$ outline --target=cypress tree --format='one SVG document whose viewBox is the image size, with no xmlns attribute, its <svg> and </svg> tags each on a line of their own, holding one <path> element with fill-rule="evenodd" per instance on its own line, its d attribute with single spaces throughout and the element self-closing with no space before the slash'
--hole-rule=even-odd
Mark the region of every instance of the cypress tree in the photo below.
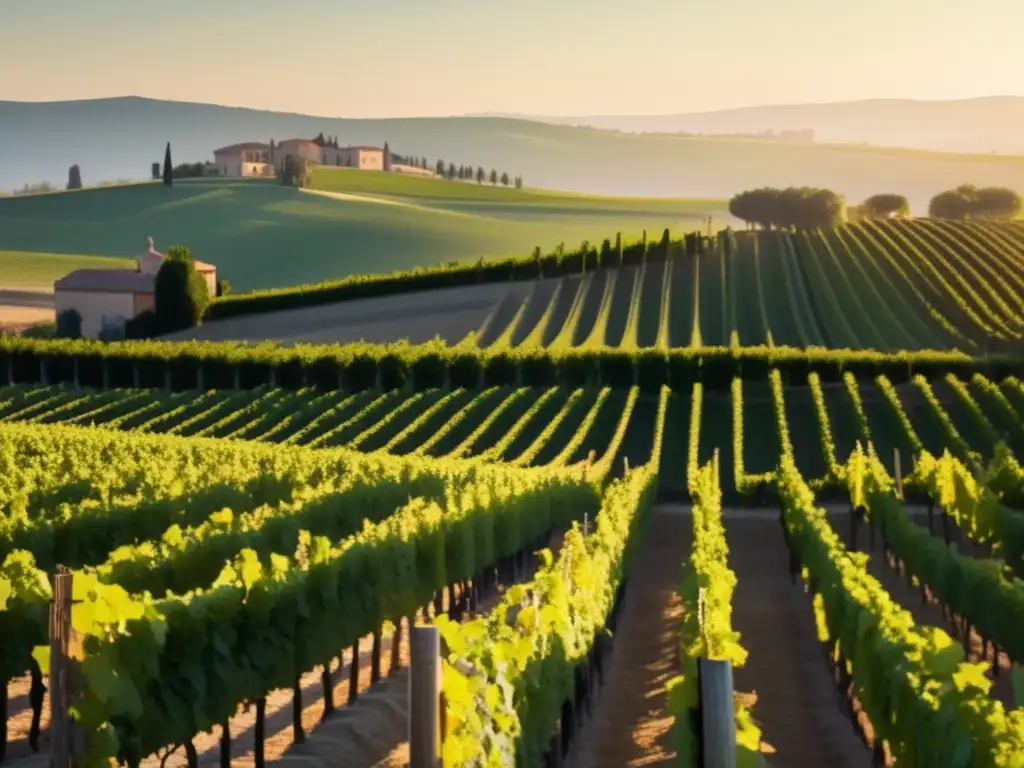
<svg viewBox="0 0 1024 768">
<path fill-rule="evenodd" d="M 206 279 L 196 270 L 194 261 L 188 248 L 183 246 L 171 246 L 167 252 L 167 258 L 157 274 L 155 284 L 155 313 L 160 332 L 172 332 L 193 327 L 201 321 L 210 300 Z"/>
<path fill-rule="evenodd" d="M 69 177 L 67 185 L 67 190 L 82 189 L 82 184 L 80 170 L 79 166 L 76 164 L 69 167 Z"/>
<path fill-rule="evenodd" d="M 173 186 L 173 168 L 172 164 L 170 143 L 167 141 L 163 166 L 163 184 L 166 186 Z"/>
</svg>

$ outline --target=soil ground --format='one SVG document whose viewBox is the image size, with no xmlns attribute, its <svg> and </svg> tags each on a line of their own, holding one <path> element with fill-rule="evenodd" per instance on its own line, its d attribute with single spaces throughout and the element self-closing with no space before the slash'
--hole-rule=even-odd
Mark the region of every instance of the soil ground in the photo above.
<svg viewBox="0 0 1024 768">
<path fill-rule="evenodd" d="M 303 343 L 368 342 L 385 343 L 404 338 L 415 344 L 428 342 L 437 336 L 454 345 L 482 326 L 490 313 L 508 293 L 515 294 L 522 303 L 535 284 L 527 281 L 443 289 L 369 299 L 359 299 L 316 307 L 273 312 L 209 322 L 197 328 L 164 337 L 168 340 L 200 339 L 207 340 L 276 341 L 283 344 Z"/>
<path fill-rule="evenodd" d="M 692 531 L 689 515 L 676 514 L 663 507 L 656 507 L 638 552 L 635 566 L 626 587 L 605 681 L 595 702 L 592 716 L 578 735 L 568 765 L 574 768 L 631 768 L 635 766 L 672 765 L 676 759 L 671 737 L 673 719 L 666 706 L 666 682 L 680 673 L 678 643 L 683 613 L 678 591 L 683 563 L 690 550 Z"/>
<path fill-rule="evenodd" d="M 5 288 L 0 285 L 0 330 L 15 331 L 21 330 L 28 326 L 53 321 L 55 316 L 54 307 L 54 300 L 52 291 L 23 289 L 19 288 Z"/>
</svg>

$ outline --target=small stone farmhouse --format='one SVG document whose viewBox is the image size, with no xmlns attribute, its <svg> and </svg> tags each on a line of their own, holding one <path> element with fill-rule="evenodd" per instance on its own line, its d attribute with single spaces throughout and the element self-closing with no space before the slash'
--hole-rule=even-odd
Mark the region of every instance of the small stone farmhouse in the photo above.
<svg viewBox="0 0 1024 768">
<path fill-rule="evenodd" d="M 282 170 L 288 157 L 300 158 L 314 165 L 356 168 L 363 170 L 392 170 L 390 153 L 386 144 L 384 148 L 368 146 L 339 146 L 336 139 L 331 141 L 318 136 L 316 139 L 290 139 L 274 144 L 247 142 L 231 145 L 214 150 L 214 167 L 217 175 L 232 177 L 249 177 L 272 176 Z"/>
<path fill-rule="evenodd" d="M 156 276 L 167 257 L 155 250 L 153 238 L 148 238 L 146 249 L 137 258 L 136 269 L 79 269 L 54 282 L 55 309 L 58 316 L 64 311 L 76 310 L 81 318 L 81 333 L 84 338 L 97 338 L 103 331 L 116 333 L 122 331 L 127 321 L 145 311 L 155 309 L 155 292 Z M 205 278 L 210 296 L 216 296 L 216 267 L 196 260 L 196 269 Z"/>
</svg>

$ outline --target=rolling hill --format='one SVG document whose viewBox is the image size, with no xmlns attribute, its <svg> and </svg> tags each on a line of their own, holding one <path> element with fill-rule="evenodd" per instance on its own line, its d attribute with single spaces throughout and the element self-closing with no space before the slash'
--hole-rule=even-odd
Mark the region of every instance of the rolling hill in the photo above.
<svg viewBox="0 0 1024 768">
<path fill-rule="evenodd" d="M 770 131 L 813 129 L 817 141 L 862 143 L 943 151 L 1024 154 L 1024 96 L 992 96 L 979 98 L 944 100 L 881 99 L 824 103 L 754 106 L 706 112 L 653 115 L 507 116 L 565 125 L 584 125 L 600 129 L 650 133 L 667 132 L 699 134 L 757 134 Z"/>
<path fill-rule="evenodd" d="M 528 189 L 523 190 L 341 169 L 318 169 L 310 190 L 300 191 L 262 180 L 201 180 L 180 182 L 170 188 L 151 183 L 0 199 L 0 280 L 23 286 L 52 285 L 56 269 L 95 265 L 43 256 L 36 265 L 27 254 L 83 254 L 130 259 L 142 250 L 146 237 L 153 236 L 159 249 L 175 243 L 189 244 L 197 258 L 215 263 L 235 290 L 281 287 L 339 278 L 355 273 L 384 272 L 457 260 L 528 254 L 537 245 L 549 251 L 562 241 L 570 247 L 620 231 L 634 237 L 643 230 L 694 229 L 709 215 L 726 224 L 725 201 L 595 197 Z"/>
<path fill-rule="evenodd" d="M 86 185 L 111 178 L 143 179 L 149 176 L 151 163 L 162 159 L 165 141 L 171 141 L 175 162 L 207 160 L 215 147 L 240 141 L 335 133 L 343 143 L 389 145 L 395 152 L 496 169 L 522 175 L 529 186 L 603 194 L 685 197 L 727 197 L 742 189 L 761 186 L 813 185 L 834 188 L 856 201 L 879 191 L 903 192 L 919 211 L 936 192 L 963 183 L 1020 187 L 1024 178 L 1024 156 L 961 155 L 836 144 L 795 144 L 771 141 L 631 135 L 505 118 L 465 117 L 373 120 L 326 118 L 190 103 L 179 103 L 136 98 L 119 98 L 86 101 L 43 103 L 0 102 L 0 119 L 6 139 L 0 147 L 0 190 L 45 180 L 63 187 L 71 164 L 79 164 Z"/>
</svg>

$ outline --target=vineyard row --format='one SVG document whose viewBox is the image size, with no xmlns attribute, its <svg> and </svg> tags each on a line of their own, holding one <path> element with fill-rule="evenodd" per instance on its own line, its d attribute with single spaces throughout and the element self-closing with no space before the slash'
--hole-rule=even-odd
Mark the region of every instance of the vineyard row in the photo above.
<svg viewBox="0 0 1024 768">
<path fill-rule="evenodd" d="M 190 437 L 210 437 L 312 447 L 348 447 L 359 451 L 431 457 L 480 458 L 523 466 L 567 466 L 594 457 L 619 474 L 623 457 L 633 466 L 647 462 L 656 425 L 657 399 L 631 389 L 496 387 L 480 391 L 439 389 L 413 393 L 366 391 L 354 394 L 268 389 L 174 393 L 160 390 L 80 390 L 57 387 L 10 387 L 0 389 L 0 421 L 89 426 Z M 848 374 L 841 383 L 825 384 L 812 372 L 805 386 L 784 386 L 776 373 L 761 382 L 734 380 L 729 395 L 696 389 L 669 394 L 664 456 L 674 470 L 662 476 L 662 488 L 686 491 L 687 468 L 708 461 L 716 448 L 720 451 L 723 488 L 750 496 L 776 470 L 782 450 L 780 435 L 786 431 L 799 470 L 817 488 L 839 486 L 843 466 L 857 444 L 872 444 L 890 472 L 895 472 L 894 451 L 899 451 L 907 474 L 923 450 L 939 456 L 948 447 L 956 457 L 976 467 L 992 460 L 1000 442 L 1019 458 L 1024 456 L 1024 383 L 1012 376 L 997 382 L 978 374 L 967 380 L 951 375 L 931 383 L 920 376 L 896 387 L 884 375 L 865 383 Z"/>
</svg>

